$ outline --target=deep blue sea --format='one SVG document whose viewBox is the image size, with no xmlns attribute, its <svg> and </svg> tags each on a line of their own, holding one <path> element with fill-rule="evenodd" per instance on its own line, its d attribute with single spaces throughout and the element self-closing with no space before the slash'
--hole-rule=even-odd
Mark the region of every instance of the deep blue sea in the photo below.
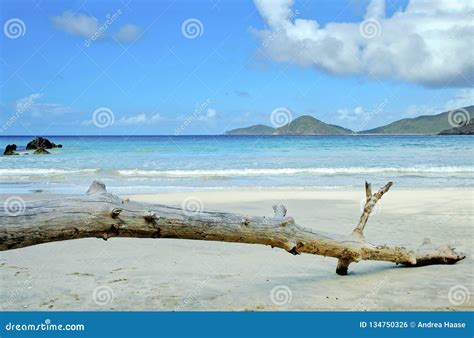
<svg viewBox="0 0 474 338">
<path fill-rule="evenodd" d="M 51 155 L 0 156 L 0 184 L 3 193 L 28 192 L 83 193 L 94 179 L 100 179 L 116 193 L 150 193 L 164 191 L 182 191 L 198 189 L 276 188 L 281 189 L 308 189 L 317 188 L 334 189 L 361 186 L 366 179 L 378 185 L 392 179 L 400 187 L 413 188 L 452 187 L 474 187 L 474 138 L 469 136 L 66 136 L 47 136 L 51 141 L 63 145 L 62 149 L 53 149 Z M 9 143 L 17 143 L 20 152 L 24 152 L 26 144 L 34 137 L 28 136 L 1 136 L 0 143 L 2 150 Z"/>
</svg>

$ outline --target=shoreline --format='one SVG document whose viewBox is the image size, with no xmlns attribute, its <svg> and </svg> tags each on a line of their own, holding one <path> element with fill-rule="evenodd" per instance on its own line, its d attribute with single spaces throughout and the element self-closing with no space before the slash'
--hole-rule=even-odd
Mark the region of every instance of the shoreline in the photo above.
<svg viewBox="0 0 474 338">
<path fill-rule="evenodd" d="M 297 198 L 306 200 L 311 199 L 318 199 L 330 197 L 337 198 L 342 193 L 352 197 L 359 195 L 363 198 L 363 185 L 361 184 L 360 188 L 354 187 L 318 187 L 252 187 L 184 187 L 180 188 L 170 187 L 157 187 L 155 192 L 141 192 L 137 193 L 131 192 L 117 192 L 113 186 L 107 186 L 107 191 L 122 198 L 127 198 L 142 202 L 151 201 L 156 201 L 156 196 L 168 196 L 167 199 L 170 200 L 181 197 L 189 196 L 189 194 L 198 195 L 206 195 L 211 196 L 215 194 L 224 194 L 231 193 L 231 200 L 238 200 L 239 198 L 252 199 L 260 199 L 265 196 L 272 196 L 276 199 L 288 198 L 293 199 Z M 426 187 L 412 188 L 404 186 L 394 186 L 389 193 L 418 193 L 426 195 L 432 192 L 460 192 L 471 193 L 474 200 L 474 186 L 452 187 Z M 80 195 L 82 193 L 69 193 L 41 191 L 32 191 L 28 192 L 0 192 L 0 201 L 5 199 L 12 195 L 25 197 L 29 200 L 40 200 L 44 198 L 65 197 L 70 197 Z M 84 195 L 88 187 L 84 186 Z M 379 188 L 374 183 L 373 186 Z M 127 187 L 117 187 L 120 189 Z"/>
</svg>

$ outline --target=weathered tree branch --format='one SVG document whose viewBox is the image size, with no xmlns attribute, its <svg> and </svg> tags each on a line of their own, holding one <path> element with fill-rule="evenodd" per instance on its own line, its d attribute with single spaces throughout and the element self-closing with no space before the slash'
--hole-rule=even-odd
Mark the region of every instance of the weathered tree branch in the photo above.
<svg viewBox="0 0 474 338">
<path fill-rule="evenodd" d="M 358 224 L 351 235 L 345 236 L 314 231 L 296 224 L 293 218 L 286 216 L 288 210 L 282 205 L 273 207 L 274 217 L 245 217 L 230 213 L 205 211 L 191 212 L 174 207 L 163 205 L 125 201 L 107 192 L 104 183 L 94 181 L 86 195 L 60 199 L 28 203 L 24 212 L 19 215 L 9 213 L 4 207 L 0 213 L 0 251 L 20 248 L 48 242 L 91 237 L 106 239 L 113 237 L 168 238 L 220 241 L 268 245 L 281 248 L 295 255 L 303 253 L 335 257 L 338 261 L 336 272 L 341 275 L 347 275 L 349 264 L 363 260 L 389 261 L 410 266 L 419 266 L 433 264 L 452 264 L 465 258 L 464 254 L 456 253 L 450 246 L 435 247 L 427 239 L 416 252 L 403 247 L 393 247 L 369 244 L 362 234 L 370 214 L 378 200 L 390 189 L 392 182 L 388 183 L 377 192 L 372 194 L 370 184 L 366 183 L 366 203 Z"/>
<path fill-rule="evenodd" d="M 379 200 L 390 188 L 393 184 L 393 182 L 389 182 L 376 193 L 372 195 L 371 188 L 371 184 L 367 182 L 365 183 L 366 195 L 366 202 L 361 216 L 358 224 L 354 230 L 353 234 L 363 237 L 363 231 L 368 220 L 369 216 L 376 204 Z"/>
</svg>

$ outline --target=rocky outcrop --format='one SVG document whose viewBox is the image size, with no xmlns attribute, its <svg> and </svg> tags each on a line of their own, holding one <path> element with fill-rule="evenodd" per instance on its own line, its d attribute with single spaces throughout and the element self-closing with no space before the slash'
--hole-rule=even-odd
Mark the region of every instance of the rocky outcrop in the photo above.
<svg viewBox="0 0 474 338">
<path fill-rule="evenodd" d="M 471 120 L 463 125 L 451 129 L 445 130 L 439 133 L 439 135 L 474 135 L 474 119 L 471 119 Z"/>
<path fill-rule="evenodd" d="M 17 148 L 17 145 L 15 144 L 8 144 L 5 149 L 4 153 L 2 154 L 7 155 L 20 155 L 16 152 Z"/>
<path fill-rule="evenodd" d="M 27 150 L 40 149 L 40 148 L 44 149 L 61 148 L 62 148 L 62 145 L 60 144 L 57 145 L 54 143 L 45 138 L 41 137 L 36 137 L 33 141 L 29 142 L 26 147 Z"/>
<path fill-rule="evenodd" d="M 35 154 L 50 154 L 50 152 L 49 152 L 43 148 L 39 148 L 37 149 L 32 153 Z"/>
</svg>

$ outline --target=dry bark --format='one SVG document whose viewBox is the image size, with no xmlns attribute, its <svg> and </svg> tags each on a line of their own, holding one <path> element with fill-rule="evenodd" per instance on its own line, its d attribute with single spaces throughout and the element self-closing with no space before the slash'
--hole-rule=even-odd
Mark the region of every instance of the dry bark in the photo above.
<svg viewBox="0 0 474 338">
<path fill-rule="evenodd" d="M 81 238 L 96 237 L 106 240 L 112 237 L 171 238 L 261 244 L 281 248 L 295 255 L 305 253 L 339 258 L 336 271 L 340 275 L 347 275 L 349 264 L 363 260 L 388 261 L 409 266 L 420 266 L 434 264 L 453 264 L 466 257 L 448 246 L 434 246 L 427 240 L 415 251 L 402 247 L 371 244 L 365 240 L 363 232 L 369 216 L 379 199 L 390 189 L 392 182 L 388 183 L 377 192 L 372 194 L 370 184 L 366 183 L 366 203 L 359 221 L 352 234 L 345 236 L 315 231 L 296 224 L 293 218 L 286 216 L 287 210 L 283 205 L 274 206 L 274 217 L 248 217 L 230 213 L 210 211 L 191 212 L 175 207 L 163 205 L 125 201 L 114 195 L 107 192 L 104 183 L 94 181 L 85 195 L 60 199 L 28 203 L 24 212 L 19 215 L 13 215 L 4 208 L 0 211 L 0 251 L 20 248 L 43 243 Z"/>
</svg>

